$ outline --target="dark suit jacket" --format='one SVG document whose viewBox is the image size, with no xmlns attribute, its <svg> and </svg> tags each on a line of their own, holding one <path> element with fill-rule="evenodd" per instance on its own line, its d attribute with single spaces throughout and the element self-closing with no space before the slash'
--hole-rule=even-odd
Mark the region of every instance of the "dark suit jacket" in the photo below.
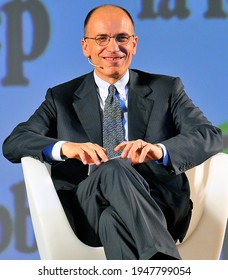
<svg viewBox="0 0 228 280">
<path fill-rule="evenodd" d="M 135 166 L 139 173 L 146 179 L 150 186 L 151 193 L 165 213 L 170 230 L 178 238 L 182 239 L 186 231 L 190 217 L 189 186 L 184 172 L 189 169 L 201 163 L 218 152 L 222 151 L 222 139 L 220 130 L 212 125 L 186 95 L 180 79 L 162 75 L 151 74 L 135 70 L 130 70 L 130 76 L 128 96 L 128 106 L 129 140 L 142 139 L 151 143 L 163 143 L 167 148 L 169 155 L 169 162 L 167 168 L 153 161 Z M 13 162 L 19 162 L 23 156 L 32 156 L 44 162 L 43 149 L 59 140 L 65 140 L 75 142 L 91 142 L 102 145 L 102 113 L 100 109 L 93 73 L 90 73 L 48 90 L 45 100 L 35 113 L 27 122 L 19 124 L 5 141 L 3 146 L 3 150 L 6 157 Z M 57 190 L 73 188 L 87 176 L 87 167 L 75 159 L 71 159 L 52 165 L 52 177 Z"/>
</svg>

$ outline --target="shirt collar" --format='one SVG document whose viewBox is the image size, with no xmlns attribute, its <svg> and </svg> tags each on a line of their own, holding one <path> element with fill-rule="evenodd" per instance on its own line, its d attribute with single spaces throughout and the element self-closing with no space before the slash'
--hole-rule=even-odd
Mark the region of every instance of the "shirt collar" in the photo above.
<svg viewBox="0 0 228 280">
<path fill-rule="evenodd" d="M 127 85 L 129 81 L 129 70 L 127 70 L 126 74 L 119 80 L 114 84 L 116 87 L 121 99 L 126 100 L 127 96 Z M 96 75 L 95 70 L 94 72 L 94 77 L 96 84 L 98 87 L 100 96 L 103 101 L 107 98 L 108 92 L 108 88 L 110 85 L 109 83 L 103 80 Z"/>
</svg>

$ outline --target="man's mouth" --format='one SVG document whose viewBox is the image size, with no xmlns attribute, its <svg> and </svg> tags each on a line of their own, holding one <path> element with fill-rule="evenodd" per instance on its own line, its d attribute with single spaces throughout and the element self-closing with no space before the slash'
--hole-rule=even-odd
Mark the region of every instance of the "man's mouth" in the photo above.
<svg viewBox="0 0 228 280">
<path fill-rule="evenodd" d="M 122 59 L 124 57 L 104 57 L 105 60 L 112 61 L 118 61 Z"/>
</svg>

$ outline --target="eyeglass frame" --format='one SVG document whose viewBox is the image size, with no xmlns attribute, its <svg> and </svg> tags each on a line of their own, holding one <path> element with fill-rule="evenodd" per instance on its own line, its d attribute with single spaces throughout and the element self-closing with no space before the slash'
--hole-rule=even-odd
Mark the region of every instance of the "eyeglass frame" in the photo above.
<svg viewBox="0 0 228 280">
<path fill-rule="evenodd" d="M 135 38 L 133 37 L 137 36 L 135 34 L 129 35 L 119 34 L 114 36 L 110 36 L 105 34 L 106 35 L 99 34 L 101 35 L 96 35 L 98 36 L 91 38 L 93 37 L 85 37 L 83 38 L 84 40 L 89 39 L 95 40 L 96 44 L 100 46 L 107 46 L 109 43 L 112 37 L 113 38 L 114 38 L 117 44 L 120 45 L 127 45 L 129 42 L 131 37 Z M 107 42 L 108 43 L 103 45 L 98 43 L 97 41 L 97 37 L 98 37 L 101 36 L 109 38 Z M 127 37 L 128 41 L 126 43 L 122 43 L 117 40 L 118 37 Z"/>
</svg>

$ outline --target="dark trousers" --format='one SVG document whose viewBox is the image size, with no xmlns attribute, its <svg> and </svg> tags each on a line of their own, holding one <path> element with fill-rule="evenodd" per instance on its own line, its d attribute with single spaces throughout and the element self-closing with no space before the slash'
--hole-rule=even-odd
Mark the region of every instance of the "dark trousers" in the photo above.
<svg viewBox="0 0 228 280">
<path fill-rule="evenodd" d="M 149 193 L 149 186 L 142 176 L 135 170 L 127 160 L 121 159 L 116 159 L 104 163 L 84 180 L 78 186 L 73 192 L 73 208 L 69 212 L 75 211 L 73 219 L 75 219 L 75 231 L 78 237 L 85 243 L 92 246 L 104 246 L 107 259 L 181 259 L 172 237 L 167 230 L 167 226 L 165 218 L 161 210 Z"/>
</svg>

